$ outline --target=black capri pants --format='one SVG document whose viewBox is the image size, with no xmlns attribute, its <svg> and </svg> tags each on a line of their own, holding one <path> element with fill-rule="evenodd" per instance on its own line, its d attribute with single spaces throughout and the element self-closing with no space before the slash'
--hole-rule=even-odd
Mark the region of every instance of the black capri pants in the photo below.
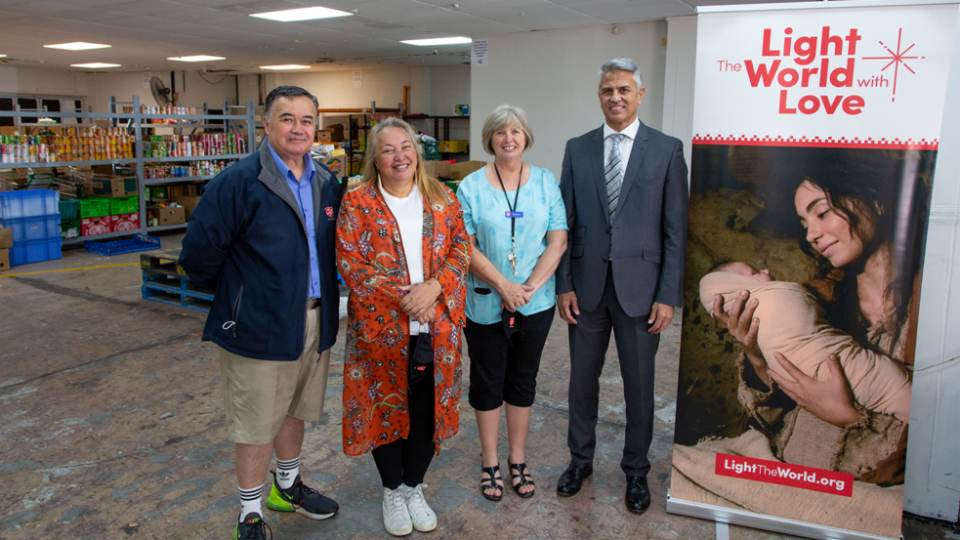
<svg viewBox="0 0 960 540">
<path fill-rule="evenodd" d="M 517 331 L 508 339 L 501 321 L 494 324 L 479 324 L 467 318 L 464 330 L 469 350 L 470 363 L 470 384 L 468 396 L 470 405 L 476 410 L 485 411 L 497 409 L 504 403 L 518 407 L 531 407 L 534 401 L 536 389 L 536 381 L 543 349 L 554 318 L 555 310 L 553 306 L 546 310 L 526 316 L 522 330 Z"/>
</svg>

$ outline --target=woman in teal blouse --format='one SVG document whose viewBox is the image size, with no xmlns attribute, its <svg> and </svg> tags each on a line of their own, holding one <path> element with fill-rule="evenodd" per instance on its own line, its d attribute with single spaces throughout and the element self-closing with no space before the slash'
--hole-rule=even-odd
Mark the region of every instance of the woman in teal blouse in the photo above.
<svg viewBox="0 0 960 540">
<path fill-rule="evenodd" d="M 502 498 L 504 485 L 500 476 L 497 447 L 501 405 L 506 402 L 510 470 L 513 488 L 521 498 L 534 496 L 535 487 L 526 464 L 525 447 L 541 354 L 554 317 L 555 295 L 554 272 L 566 247 L 566 212 L 555 176 L 550 171 L 523 163 L 522 153 L 533 144 L 533 133 L 522 109 L 503 104 L 492 112 L 483 125 L 482 136 L 485 151 L 494 156 L 494 162 L 466 177 L 457 189 L 466 229 L 474 248 L 468 279 L 465 334 L 471 359 L 469 401 L 475 410 L 482 450 L 481 493 L 489 500 L 497 501 Z"/>
</svg>

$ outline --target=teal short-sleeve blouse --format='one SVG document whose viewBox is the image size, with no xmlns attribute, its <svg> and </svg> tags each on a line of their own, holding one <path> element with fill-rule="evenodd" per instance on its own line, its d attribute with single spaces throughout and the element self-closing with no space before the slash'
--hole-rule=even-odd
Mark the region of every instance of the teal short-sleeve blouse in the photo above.
<svg viewBox="0 0 960 540">
<path fill-rule="evenodd" d="M 516 209 L 524 215 L 516 220 L 515 238 L 518 275 L 514 276 L 508 257 L 511 252 L 511 219 L 506 215 L 509 209 L 504 193 L 487 182 L 484 167 L 463 179 L 457 192 L 467 233 L 476 236 L 477 247 L 506 278 L 517 283 L 526 283 L 547 245 L 547 231 L 567 230 L 566 211 L 554 173 L 531 165 L 529 179 L 520 189 Z M 473 274 L 469 272 L 466 312 L 468 318 L 479 324 L 493 324 L 501 321 L 502 298 L 494 288 Z M 552 308 L 555 304 L 555 276 L 551 277 L 533 296 L 530 302 L 518 309 L 523 315 L 530 315 Z M 511 205 L 517 191 L 508 191 Z"/>
</svg>

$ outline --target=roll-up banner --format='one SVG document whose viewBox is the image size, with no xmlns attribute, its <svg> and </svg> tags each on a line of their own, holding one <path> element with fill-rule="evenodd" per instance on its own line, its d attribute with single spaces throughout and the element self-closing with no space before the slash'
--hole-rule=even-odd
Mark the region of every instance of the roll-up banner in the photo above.
<svg viewBox="0 0 960 540">
<path fill-rule="evenodd" d="M 698 15 L 689 230 L 673 467 L 668 511 L 816 538 L 900 538 L 904 471 L 925 235 L 957 10 L 957 4 L 896 5 L 838 1 L 839 8 L 821 3 L 717 7 Z"/>
</svg>

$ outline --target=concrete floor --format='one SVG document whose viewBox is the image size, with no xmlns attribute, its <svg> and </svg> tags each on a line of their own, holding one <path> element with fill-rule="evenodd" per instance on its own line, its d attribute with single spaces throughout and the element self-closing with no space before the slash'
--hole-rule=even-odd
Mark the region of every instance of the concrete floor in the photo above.
<svg viewBox="0 0 960 540">
<path fill-rule="evenodd" d="M 111 538 L 230 539 L 239 506 L 232 463 L 234 446 L 225 439 L 215 347 L 199 340 L 205 314 L 141 299 L 139 253 L 103 257 L 72 249 L 61 260 L 16 267 L 0 277 L 0 460 L 0 539 Z M 565 444 L 568 361 L 565 326 L 557 317 L 544 353 L 527 452 L 539 493 L 531 500 L 520 500 L 509 488 L 498 505 L 483 499 L 478 492 L 480 451 L 475 420 L 464 398 L 459 435 L 448 442 L 426 476 L 426 495 L 439 517 L 439 529 L 422 537 L 433 539 L 713 539 L 717 535 L 715 523 L 669 514 L 664 509 L 669 482 L 679 340 L 677 323 L 666 332 L 658 356 L 655 436 L 651 450 L 653 507 L 641 517 L 628 513 L 623 504 L 624 477 L 618 467 L 624 424 L 622 389 L 613 345 L 603 374 L 598 453 L 594 474 L 577 497 L 560 499 L 555 492 L 555 482 L 569 460 Z M 333 352 L 324 419 L 307 429 L 301 469 L 309 483 L 340 502 L 341 514 L 324 523 L 265 511 L 275 539 L 347 539 L 388 538 L 381 521 L 379 479 L 370 456 L 354 458 L 343 455 L 340 430 L 343 342 L 340 338 Z M 960 528 L 910 517 L 903 520 L 906 539 L 960 539 Z M 729 539 L 770 539 L 784 536 L 730 526 Z M 163 247 L 178 247 L 181 236 L 164 236 Z M 501 444 L 501 461 L 506 462 L 506 446 Z"/>
</svg>

